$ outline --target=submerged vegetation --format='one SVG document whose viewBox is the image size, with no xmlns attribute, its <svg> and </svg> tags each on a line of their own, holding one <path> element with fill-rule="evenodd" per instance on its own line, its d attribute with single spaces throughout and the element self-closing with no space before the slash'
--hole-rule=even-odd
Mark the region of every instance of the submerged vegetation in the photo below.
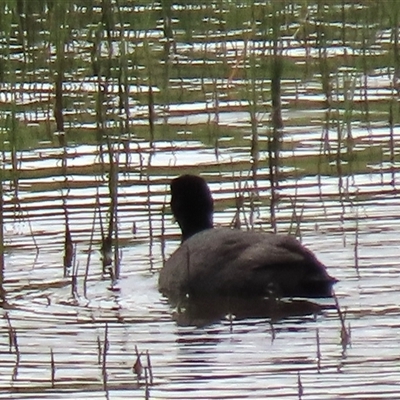
<svg viewBox="0 0 400 400">
<path fill-rule="evenodd" d="M 254 115 L 256 125 L 273 122 L 278 102 L 281 96 L 287 110 L 309 108 L 308 94 L 315 93 L 316 97 L 312 106 L 327 111 L 323 121 L 329 127 L 357 120 L 367 125 L 383 118 L 393 106 L 393 123 L 398 123 L 397 82 L 400 69 L 400 57 L 398 53 L 398 6 L 396 2 L 381 2 L 361 1 L 348 4 L 342 1 L 288 2 L 221 1 L 200 3 L 110 1 L 5 1 L 0 4 L 2 30 L 0 80 L 2 86 L 1 109 L 3 131 L 12 136 L 11 121 L 15 116 L 18 135 L 15 145 L 18 150 L 37 146 L 40 140 L 57 143 L 54 132 L 66 131 L 67 142 L 101 142 L 105 135 L 115 138 L 136 135 L 146 140 L 162 140 L 170 136 L 165 136 L 166 124 L 174 126 L 173 115 L 183 116 L 202 111 L 209 117 L 189 129 L 198 137 L 219 139 L 218 114 L 225 112 L 244 111 Z M 387 78 L 386 93 L 374 99 L 367 95 L 370 84 L 367 79 L 375 77 Z M 290 118 L 289 124 L 305 124 L 301 120 Z M 336 127 L 349 136 L 348 126 Z M 190 109 L 190 103 L 199 104 L 195 110 Z M 293 95 L 288 98 L 285 94 L 289 89 Z"/>
<path fill-rule="evenodd" d="M 0 5 L 1 30 L 0 53 L 0 128 L 3 159 L 2 180 L 11 184 L 14 204 L 18 202 L 18 188 L 22 180 L 57 178 L 52 189 L 62 190 L 67 238 L 70 231 L 67 198 L 73 183 L 72 176 L 97 176 L 108 182 L 109 201 L 106 220 L 101 218 L 102 242 L 115 236 L 118 207 L 118 180 L 121 173 L 146 172 L 147 176 L 157 174 L 160 170 L 149 162 L 146 166 L 131 162 L 132 152 L 138 153 L 140 160 L 156 152 L 156 147 L 168 142 L 174 150 L 176 143 L 200 143 L 216 152 L 216 163 L 201 166 L 203 170 L 250 172 L 254 182 L 259 174 L 267 174 L 271 190 L 271 211 L 273 215 L 280 179 L 289 176 L 325 175 L 336 176 L 368 171 L 370 164 L 387 164 L 392 167 L 398 157 L 394 147 L 394 126 L 399 123 L 398 82 L 400 74 L 400 58 L 398 48 L 399 5 L 395 2 L 293 1 L 256 2 L 252 1 L 171 2 L 93 0 L 81 1 L 22 1 L 3 0 Z M 41 149 L 61 149 L 51 155 L 58 164 L 39 168 L 24 168 L 24 150 Z M 96 146 L 96 162 L 88 165 L 71 165 L 71 148 L 84 143 Z M 230 163 L 219 164 L 218 152 L 235 148 L 243 157 Z M 39 181 L 31 190 L 52 186 Z M 383 134 L 376 140 L 371 132 L 380 128 Z M 312 155 L 308 150 L 302 155 L 302 148 L 313 148 Z"/>
<path fill-rule="evenodd" d="M 398 48 L 399 5 L 395 2 L 283 1 L 256 2 L 252 1 L 171 2 L 93 0 L 69 1 L 19 1 L 5 0 L 0 3 L 1 51 L 0 72 L 0 128 L 3 159 L 1 178 L 3 183 L 11 182 L 4 216 L 12 217 L 19 208 L 19 188 L 23 181 L 27 191 L 56 191 L 62 202 L 65 225 L 64 266 L 67 270 L 74 261 L 68 202 L 71 189 L 83 186 L 97 188 L 99 181 L 108 185 L 108 200 L 105 204 L 97 192 L 95 222 L 100 225 L 104 272 L 113 264 L 112 280 L 119 277 L 118 224 L 118 186 L 128 185 L 139 178 L 127 175 L 139 171 L 147 176 L 175 174 L 171 165 L 157 166 L 150 163 L 153 156 L 168 143 L 171 153 L 182 142 L 197 149 L 198 144 L 215 151 L 216 161 L 200 165 L 186 165 L 199 171 L 250 174 L 257 187 L 257 177 L 266 177 L 269 183 L 271 223 L 275 230 L 275 209 L 280 200 L 279 189 L 283 179 L 311 175 L 343 176 L 359 172 L 367 172 L 371 164 L 387 164 L 391 171 L 398 156 L 394 148 L 394 126 L 399 122 L 398 81 L 400 74 L 400 58 Z M 95 145 L 95 163 L 73 165 L 74 147 L 84 143 Z M 25 168 L 25 151 L 30 149 L 53 149 L 49 156 L 35 155 L 36 161 L 45 157 L 55 161 L 44 167 Z M 221 163 L 218 154 L 224 150 L 237 152 L 229 162 Z M 385 132 L 376 140 L 371 132 L 378 129 Z M 115 244 L 114 257 L 104 250 Z M 132 161 L 133 153 L 139 157 L 139 162 Z M 125 174 L 126 184 L 120 181 L 121 174 Z M 87 179 L 77 183 L 76 176 Z"/>
<path fill-rule="evenodd" d="M 147 399 L 153 386 L 152 363 L 160 361 L 170 343 L 151 338 L 147 343 L 159 345 L 153 358 L 144 346 L 128 348 L 137 331 L 149 332 L 138 324 L 163 320 L 165 313 L 139 302 L 151 293 L 134 284 L 120 297 L 120 275 L 154 276 L 169 250 L 165 237 L 177 238 L 168 216 L 167 195 L 170 178 L 181 173 L 201 173 L 213 187 L 217 223 L 295 233 L 300 238 L 304 226 L 323 235 L 325 221 L 335 221 L 331 231 L 355 232 L 354 265 L 360 275 L 359 247 L 364 211 L 356 206 L 365 200 L 364 206 L 383 200 L 384 216 L 374 209 L 364 226 L 383 218 L 398 219 L 396 208 L 383 196 L 397 194 L 395 174 L 398 166 L 400 62 L 399 45 L 400 1 L 288 0 L 139 1 L 129 0 L 1 0 L 0 5 L 0 277 L 0 299 L 20 302 L 32 321 L 12 309 L 5 316 L 9 347 L 1 353 L 13 369 L 11 381 L 22 383 L 11 388 L 6 377 L 3 382 L 6 391 L 32 391 L 31 370 L 23 379 L 24 355 L 40 354 L 40 369 L 36 359 L 28 362 L 33 371 L 49 371 L 48 378 L 39 377 L 37 391 L 71 389 L 70 375 L 63 382 L 62 367 L 71 375 L 74 355 L 83 373 L 73 384 L 79 390 L 112 391 L 143 389 Z M 300 374 L 299 359 L 288 361 L 281 371 L 296 370 L 299 399 L 310 383 L 312 358 L 302 342 L 304 374 Z M 347 309 L 340 312 L 341 370 L 354 327 L 347 324 Z M 333 372 L 332 349 L 322 357 L 324 332 L 316 330 L 318 373 L 325 373 L 322 358 Z M 186 364 L 192 367 L 196 337 L 181 336 L 177 342 L 188 344 Z M 169 359 L 164 372 L 173 366 L 172 380 L 183 386 L 175 371 L 178 361 Z M 129 373 L 118 375 L 122 357 L 130 357 Z M 231 376 L 250 375 L 241 359 Z M 44 338 L 29 329 L 43 323 Z M 253 377 L 264 379 L 256 359 Z M 272 341 L 283 327 L 274 328 L 271 319 Z M 134 257 L 124 249 L 137 244 Z M 377 347 L 381 347 L 381 331 L 376 333 Z M 71 350 L 60 341 L 72 339 Z M 135 302 L 128 302 L 135 287 Z M 234 328 L 234 316 L 230 316 L 230 329 Z M 194 362 L 206 369 L 204 360 Z M 382 361 L 373 355 L 374 365 Z M 325 245 L 331 252 L 334 242 Z"/>
</svg>

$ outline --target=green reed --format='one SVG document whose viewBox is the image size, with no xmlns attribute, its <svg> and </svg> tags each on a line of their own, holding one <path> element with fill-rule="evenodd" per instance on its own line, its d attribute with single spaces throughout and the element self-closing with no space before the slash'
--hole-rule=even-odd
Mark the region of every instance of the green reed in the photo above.
<svg viewBox="0 0 400 400">
<path fill-rule="evenodd" d="M 114 145 L 107 128 L 107 114 L 110 97 L 109 87 L 113 82 L 113 31 L 115 27 L 114 18 L 114 8 L 110 0 L 101 2 L 101 10 L 100 19 L 94 29 L 89 32 L 89 41 L 91 46 L 90 57 L 90 63 L 92 72 L 95 77 L 97 89 L 95 96 L 95 110 L 96 136 L 99 153 L 101 171 L 104 180 L 108 180 L 109 196 L 109 204 L 107 215 L 108 227 L 104 226 L 101 207 L 99 205 L 99 212 L 101 235 L 101 248 L 103 268 L 103 273 L 107 273 L 108 267 L 113 264 L 115 269 L 108 269 L 112 276 L 118 278 L 119 274 L 118 245 L 117 225 L 116 223 L 118 171 L 119 156 L 115 154 Z M 125 70 L 119 68 L 118 80 L 119 84 L 119 96 L 120 100 L 119 109 L 127 109 L 127 100 L 124 94 L 124 84 L 126 90 L 126 80 L 124 76 Z M 89 259 L 87 262 L 84 282 L 86 286 L 89 263 Z M 126 128 L 124 124 L 120 124 L 120 128 L 124 133 Z M 126 60 L 122 57 L 120 62 L 122 66 Z M 113 258 L 113 245 L 116 247 Z M 123 41 L 120 48 L 124 49 Z M 106 58 L 101 55 L 106 52 Z"/>
<path fill-rule="evenodd" d="M 268 140 L 269 168 L 270 175 L 271 195 L 270 207 L 271 219 L 271 224 L 274 230 L 277 231 L 275 214 L 275 210 L 278 200 L 278 195 L 277 193 L 279 177 L 279 158 L 282 136 L 283 121 L 282 120 L 281 93 L 281 83 L 283 72 L 282 51 L 283 45 L 281 41 L 280 29 L 281 29 L 283 12 L 280 5 L 273 3 L 272 12 L 272 49 L 271 82 L 271 128 Z"/>
<path fill-rule="evenodd" d="M 6 295 L 5 290 L 3 285 L 4 283 L 5 264 L 4 259 L 4 252 L 5 248 L 4 243 L 4 202 L 3 181 L 4 183 L 3 176 L 3 167 L 0 167 L 0 303 L 4 305 Z"/>
<path fill-rule="evenodd" d="M 66 224 L 65 235 L 65 264 L 73 264 L 72 228 L 69 224 L 67 203 L 72 174 L 99 175 L 109 187 L 107 208 L 97 205 L 107 215 L 101 219 L 102 244 L 110 238 L 118 259 L 118 181 L 123 168 L 119 148 L 124 146 L 125 172 L 136 168 L 129 165 L 131 144 L 135 137 L 146 140 L 153 146 L 159 138 L 173 141 L 180 140 L 175 133 L 183 127 L 174 125 L 169 120 L 170 105 L 188 102 L 207 104 L 208 121 L 184 127 L 190 139 L 214 146 L 217 163 L 197 168 L 197 172 L 232 171 L 232 166 L 218 164 L 218 152 L 225 146 L 245 148 L 249 155 L 249 161 L 235 162 L 234 167 L 245 173 L 251 169 L 256 187 L 260 169 L 266 169 L 271 190 L 270 210 L 274 227 L 281 175 L 283 136 L 291 126 L 321 125 L 321 154 L 304 157 L 292 155 L 285 163 L 296 166 L 296 179 L 308 174 L 324 174 L 344 176 L 355 171 L 368 171 L 367 164 L 372 161 L 396 161 L 395 127 L 399 120 L 396 86 L 391 97 L 375 102 L 368 98 L 368 76 L 376 69 L 387 67 L 395 82 L 400 73 L 398 37 L 399 5 L 395 2 L 386 2 L 380 5 L 364 1 L 360 6 L 343 1 L 284 2 L 280 1 L 265 2 L 243 1 L 240 8 L 233 2 L 219 0 L 194 10 L 184 5 L 178 10 L 171 0 L 162 1 L 159 8 L 148 5 L 139 13 L 134 10 L 137 2 L 130 2 L 131 10 L 119 1 L 18 1 L 4 0 L 0 5 L 0 26 L 5 44 L 1 50 L 4 61 L 0 65 L 0 81 L 11 85 L 12 101 L 0 104 L 0 116 L 7 138 L 3 142 L 3 158 L 10 167 L 10 172 L 2 169 L 2 182 L 11 179 L 15 199 L 22 179 L 56 176 L 65 177 L 62 194 Z M 30 147 L 55 145 L 39 143 L 55 131 L 65 132 L 56 136 L 64 152 L 61 168 L 31 171 L 20 169 L 21 150 Z M 311 106 L 325 110 L 325 118 L 310 122 L 310 116 L 289 118 L 283 127 L 282 107 L 289 111 L 304 110 L 310 107 L 299 92 L 298 99 L 282 102 L 288 79 L 300 86 L 304 83 L 320 84 L 315 94 L 323 94 L 324 102 L 316 101 Z M 375 145 L 354 152 L 354 124 L 360 118 L 369 123 L 389 119 L 388 136 L 389 155 Z M 82 167 L 68 167 L 68 150 L 74 142 L 98 144 L 100 164 Z M 17 84 L 30 81 L 54 85 L 48 98 L 29 103 L 17 102 Z M 249 121 L 246 127 L 222 126 L 224 100 L 238 100 L 249 106 L 237 110 L 248 112 Z M 392 36 L 382 47 L 382 53 L 372 51 L 378 35 L 389 28 Z M 93 92 L 72 92 L 67 86 L 72 82 L 96 84 Z M 294 57 L 285 49 L 287 38 L 297 40 L 293 46 L 305 51 L 304 59 Z M 328 53 L 334 46 L 353 47 L 360 52 L 333 55 Z M 42 112 L 49 115 L 45 121 L 39 117 L 36 125 L 24 120 L 24 116 Z M 137 115 L 132 105 L 147 106 L 147 119 Z M 139 165 L 138 169 L 147 177 L 152 165 Z M 362 103 L 357 101 L 359 79 L 365 82 L 361 85 Z M 53 186 L 38 182 L 36 186 L 51 190 Z M 22 57 L 17 61 L 11 56 L 20 52 Z M 333 142 L 327 134 L 337 132 Z M 233 139 L 228 142 L 221 141 L 226 135 Z M 148 90 L 130 91 L 137 86 Z M 336 94 L 343 95 L 343 100 L 335 100 Z M 300 224 L 295 213 L 292 223 Z M 96 125 L 95 131 L 87 127 L 91 123 Z M 164 173 L 177 173 L 172 167 Z M 117 86 L 117 93 L 110 90 Z"/>
<path fill-rule="evenodd" d="M 0 132 L 1 138 L 0 142 L 1 150 L 0 179 L 0 302 L 3 306 L 6 300 L 6 292 L 4 286 L 5 264 L 4 254 L 5 250 L 4 239 L 4 225 L 5 221 L 4 212 L 4 184 L 6 180 L 5 173 L 5 160 L 7 159 L 5 133 L 10 130 L 9 123 L 9 118 L 5 117 L 4 114 L 0 114 Z M 5 43 L 3 54 L 3 61 L 0 65 L 0 83 L 6 82 L 8 78 L 12 82 L 12 78 L 10 75 L 10 49 L 12 33 L 12 23 L 13 21 L 11 9 L 6 10 L 6 6 L 11 6 L 8 4 L 3 4 L 2 10 L 0 10 L 0 23 Z M 13 121 L 15 117 L 15 112 L 10 115 Z M 11 342 L 11 336 L 10 334 L 10 344 Z M 11 327 L 9 322 L 9 328 Z"/>
<path fill-rule="evenodd" d="M 76 292 L 76 280 L 77 276 L 76 265 L 74 264 L 75 254 L 75 250 L 71 231 L 69 213 L 67 204 L 70 190 L 69 183 L 68 158 L 68 135 L 69 131 L 65 126 L 65 121 L 64 114 L 66 93 L 64 91 L 65 76 L 67 67 L 66 62 L 67 57 L 65 51 L 69 38 L 69 17 L 70 15 L 67 2 L 55 1 L 50 10 L 50 40 L 55 46 L 55 59 L 54 64 L 50 63 L 54 84 L 54 109 L 55 127 L 57 134 L 59 145 L 63 150 L 62 156 L 61 173 L 64 178 L 62 194 L 62 199 L 65 227 L 64 252 L 63 261 L 64 277 L 67 277 L 71 272 L 72 278 L 72 282 L 71 291 Z"/>
</svg>

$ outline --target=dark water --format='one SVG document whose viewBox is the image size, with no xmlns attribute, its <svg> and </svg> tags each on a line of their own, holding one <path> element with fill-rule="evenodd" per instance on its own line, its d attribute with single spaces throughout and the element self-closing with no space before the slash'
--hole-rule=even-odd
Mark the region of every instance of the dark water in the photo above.
<svg viewBox="0 0 400 400">
<path fill-rule="evenodd" d="M 218 7 L 185 9 L 193 17 L 193 37 L 177 5 L 176 57 L 169 77 L 160 75 L 152 90 L 155 92 L 155 135 L 152 141 L 148 122 L 148 81 L 131 82 L 127 113 L 119 112 L 118 87 L 113 79 L 108 80 L 106 132 L 121 135 L 113 142 L 114 160 L 119 160 L 117 210 L 121 276 L 112 289 L 109 277 L 103 277 L 100 253 L 101 223 L 107 221 L 110 200 L 108 159 L 99 157 L 100 145 L 92 137 L 97 133 L 96 98 L 100 83 L 87 72 L 67 75 L 64 94 L 71 100 L 66 112 L 66 147 L 58 145 L 58 136 L 54 136 L 53 81 L 43 81 L 40 68 L 32 76 L 17 70 L 16 82 L 2 84 L 1 97 L 3 122 L 14 105 L 19 123 L 17 132 L 25 141 L 15 152 L 4 151 L 4 168 L 12 169 L 12 154 L 16 155 L 18 175 L 5 183 L 5 285 L 9 305 L 0 322 L 0 399 L 400 399 L 398 143 L 396 65 L 387 64 L 392 54 L 391 37 L 385 22 L 386 2 L 369 31 L 361 16 L 372 17 L 377 9 L 364 3 L 346 5 L 346 13 L 340 14 L 341 4 L 329 9 L 322 19 L 317 6 L 308 5 L 311 21 L 323 21 L 328 32 L 358 32 L 353 41 L 336 42 L 335 35 L 323 44 L 333 65 L 329 77 L 333 102 L 328 105 L 321 68 L 321 44 L 314 37 L 318 24 L 309 32 L 309 41 L 301 41 L 295 33 L 303 26 L 304 9 L 296 3 L 287 4 L 288 21 L 282 38 L 286 40 L 282 55 L 287 65 L 281 82 L 282 114 L 284 125 L 279 154 L 280 171 L 274 207 L 277 232 L 292 232 L 328 266 L 329 273 L 339 279 L 335 290 L 349 336 L 346 343 L 341 336 L 343 327 L 332 300 L 320 302 L 325 311 L 281 318 L 225 319 L 196 327 L 179 318 L 157 291 L 157 279 L 163 261 L 180 244 L 178 227 L 173 222 L 167 205 L 170 179 L 185 172 L 201 173 L 209 182 L 216 199 L 216 224 L 228 226 L 235 216 L 235 195 L 241 193 L 245 199 L 242 223 L 271 231 L 270 205 L 272 200 L 268 141 L 271 139 L 271 77 L 266 73 L 254 80 L 242 71 L 250 71 L 252 55 L 263 61 L 259 40 L 248 40 L 243 29 L 249 8 L 223 6 L 238 18 L 231 39 L 221 36 L 214 26 L 209 32 L 202 24 L 219 14 Z M 126 32 L 139 58 L 145 31 L 155 47 L 156 60 L 163 47 L 163 31 L 157 27 L 160 9 L 157 5 L 148 8 L 150 18 Z M 70 278 L 63 278 L 65 206 L 68 211 L 78 273 L 77 288 L 73 294 Z M 78 29 L 72 54 L 80 54 L 87 63 L 92 45 L 87 40 L 87 28 Z M 231 67 L 215 79 L 210 66 L 214 57 L 218 66 L 222 57 Z M 138 379 L 132 368 L 139 354 L 148 378 Z M 256 125 L 251 123 L 252 88 L 257 91 Z M 259 161 L 255 175 L 252 147 L 257 136 Z M 130 120 L 129 133 L 119 129 L 121 121 Z M 368 41 L 360 44 L 362 29 L 371 34 Z M 22 62 L 23 52 L 18 46 L 13 57 Z M 161 77 L 168 79 L 169 101 Z M 50 126 L 50 138 L 43 140 L 45 127 Z M 4 123 L 10 144 L 12 128 Z M 62 173 L 62 159 L 66 160 L 66 173 Z M 337 25 L 339 15 L 346 19 Z"/>
</svg>

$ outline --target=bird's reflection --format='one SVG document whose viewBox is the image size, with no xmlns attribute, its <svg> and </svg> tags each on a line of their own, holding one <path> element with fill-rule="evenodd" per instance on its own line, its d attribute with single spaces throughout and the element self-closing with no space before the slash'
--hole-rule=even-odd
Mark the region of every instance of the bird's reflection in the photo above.
<svg viewBox="0 0 400 400">
<path fill-rule="evenodd" d="M 197 298 L 169 299 L 171 303 L 175 308 L 172 316 L 179 326 L 205 326 L 224 319 L 239 320 L 251 318 L 267 318 L 273 321 L 278 321 L 285 318 L 303 316 L 314 316 L 320 314 L 330 306 L 323 305 L 303 299 L 248 298 L 219 296 L 212 297 Z"/>
</svg>

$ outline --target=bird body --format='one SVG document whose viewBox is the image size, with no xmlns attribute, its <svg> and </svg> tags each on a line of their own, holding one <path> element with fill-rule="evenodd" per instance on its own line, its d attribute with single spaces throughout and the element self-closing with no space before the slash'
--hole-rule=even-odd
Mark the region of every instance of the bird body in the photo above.
<svg viewBox="0 0 400 400">
<path fill-rule="evenodd" d="M 303 246 L 292 236 L 255 231 L 245 231 L 234 229 L 212 227 L 213 202 L 208 186 L 201 177 L 190 175 L 184 175 L 173 180 L 171 184 L 171 208 L 182 230 L 182 244 L 166 262 L 160 273 L 159 280 L 159 291 L 168 297 L 174 299 L 187 297 L 192 298 L 200 298 L 206 296 L 232 296 L 245 298 L 260 297 L 332 297 L 332 285 L 337 281 L 328 274 L 325 267 L 312 252 Z"/>
</svg>

